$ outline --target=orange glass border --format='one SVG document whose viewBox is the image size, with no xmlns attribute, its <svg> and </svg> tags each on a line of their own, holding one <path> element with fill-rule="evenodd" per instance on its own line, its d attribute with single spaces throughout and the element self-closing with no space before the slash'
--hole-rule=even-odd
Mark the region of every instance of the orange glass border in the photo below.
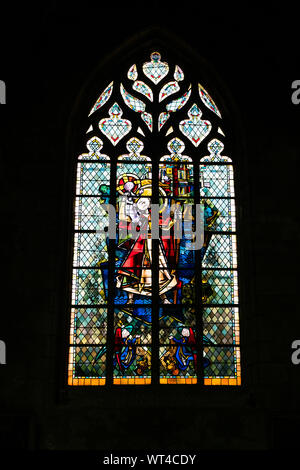
<svg viewBox="0 0 300 470">
<path fill-rule="evenodd" d="M 197 382 L 197 378 L 185 378 L 175 377 L 173 378 L 160 378 L 160 384 L 196 384 Z"/>
<path fill-rule="evenodd" d="M 151 378 L 149 377 L 144 378 L 140 377 L 137 377 L 133 378 L 114 378 L 113 381 L 113 385 L 147 385 L 151 384 Z"/>
</svg>

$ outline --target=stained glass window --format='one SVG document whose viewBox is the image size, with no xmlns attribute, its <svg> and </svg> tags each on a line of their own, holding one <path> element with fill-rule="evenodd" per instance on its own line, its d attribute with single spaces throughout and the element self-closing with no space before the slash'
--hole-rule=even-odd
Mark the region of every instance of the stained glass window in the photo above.
<svg viewBox="0 0 300 470">
<path fill-rule="evenodd" d="M 234 182 L 235 166 L 232 156 L 224 156 L 230 135 L 223 121 L 222 110 L 210 96 L 211 86 L 201 79 L 201 84 L 186 72 L 184 64 L 172 64 L 157 51 L 149 51 L 149 55 L 128 64 L 122 76 L 112 78 L 87 105 L 86 131 L 82 131 L 82 147 L 78 153 L 74 205 L 74 225 L 68 373 L 68 384 L 74 386 L 177 384 L 212 386 L 241 384 L 239 309 L 238 237 L 236 223 L 235 186 Z"/>
</svg>

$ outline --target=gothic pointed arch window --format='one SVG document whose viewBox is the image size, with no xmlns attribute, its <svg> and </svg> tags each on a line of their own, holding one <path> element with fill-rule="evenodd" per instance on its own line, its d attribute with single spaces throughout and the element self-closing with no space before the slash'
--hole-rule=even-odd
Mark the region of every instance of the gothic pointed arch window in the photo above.
<svg viewBox="0 0 300 470">
<path fill-rule="evenodd" d="M 164 384 L 241 385 L 239 326 L 239 305 L 234 170 L 233 158 L 224 155 L 228 136 L 224 134 L 222 111 L 214 101 L 210 84 L 188 75 L 181 63 L 173 63 L 155 50 L 127 65 L 121 76 L 112 77 L 89 105 L 87 133 L 82 136 L 82 149 L 77 158 L 76 191 L 74 202 L 74 224 L 70 335 L 68 370 L 68 385 L 137 385 Z"/>
</svg>

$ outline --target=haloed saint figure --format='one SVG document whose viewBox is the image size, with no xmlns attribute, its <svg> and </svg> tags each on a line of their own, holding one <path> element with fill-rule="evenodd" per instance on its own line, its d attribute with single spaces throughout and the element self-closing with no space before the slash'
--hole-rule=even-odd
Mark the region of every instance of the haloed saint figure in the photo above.
<svg viewBox="0 0 300 470">
<path fill-rule="evenodd" d="M 151 180 L 144 179 L 137 188 L 131 180 L 124 184 L 124 188 L 125 192 L 119 206 L 120 216 L 120 225 L 122 229 L 126 228 L 129 234 L 130 238 L 120 241 L 118 248 L 126 251 L 126 255 L 124 260 L 117 273 L 117 287 L 128 294 L 127 305 L 133 305 L 135 296 L 145 296 L 150 297 L 152 294 L 152 250 L 151 227 Z M 163 303 L 168 304 L 172 303 L 165 294 L 176 287 L 177 281 L 175 273 L 169 268 L 170 264 L 174 263 L 174 237 L 171 233 L 170 236 L 162 236 L 159 240 L 159 294 Z M 175 221 L 160 219 L 160 227 L 164 230 L 169 230 Z M 131 236 L 136 230 L 136 237 Z M 161 208 L 161 213 L 166 207 Z M 161 187 L 159 191 L 163 191 Z"/>
</svg>

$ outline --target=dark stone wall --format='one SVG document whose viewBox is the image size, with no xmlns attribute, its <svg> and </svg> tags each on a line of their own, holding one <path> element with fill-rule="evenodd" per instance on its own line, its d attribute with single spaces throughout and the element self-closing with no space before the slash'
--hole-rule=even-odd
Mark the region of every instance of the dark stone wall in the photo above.
<svg viewBox="0 0 300 470">
<path fill-rule="evenodd" d="M 300 337 L 298 292 L 299 288 L 299 154 L 298 129 L 300 108 L 291 103 L 291 83 L 298 78 L 300 58 L 297 46 L 297 18 L 289 7 L 242 2 L 240 6 L 217 3 L 203 6 L 201 2 L 186 4 L 153 1 L 148 3 L 135 2 L 116 4 L 105 2 L 85 3 L 80 6 L 70 2 L 61 3 L 53 0 L 45 4 L 8 7 L 1 36 L 2 50 L 0 79 L 7 84 L 7 104 L 0 107 L 1 129 L 0 149 L 1 161 L 1 263 L 2 271 L 0 339 L 7 344 L 7 365 L 0 365 L 1 386 L 0 419 L 1 447 L 24 449 L 165 449 L 287 449 L 296 447 L 300 410 L 299 403 L 300 367 L 291 364 L 291 342 Z M 104 57 L 133 37 L 142 37 L 145 31 L 154 26 L 164 34 L 172 34 L 192 48 L 211 65 L 232 96 L 230 107 L 236 108 L 243 134 L 241 141 L 241 169 L 238 183 L 241 190 L 239 209 L 241 245 L 243 308 L 241 312 L 243 383 L 241 389 L 217 389 L 201 391 L 184 387 L 142 390 L 65 390 L 61 381 L 67 352 L 65 347 L 67 316 L 64 298 L 68 276 L 71 162 L 67 151 L 67 134 L 73 108 L 82 88 Z"/>
</svg>

